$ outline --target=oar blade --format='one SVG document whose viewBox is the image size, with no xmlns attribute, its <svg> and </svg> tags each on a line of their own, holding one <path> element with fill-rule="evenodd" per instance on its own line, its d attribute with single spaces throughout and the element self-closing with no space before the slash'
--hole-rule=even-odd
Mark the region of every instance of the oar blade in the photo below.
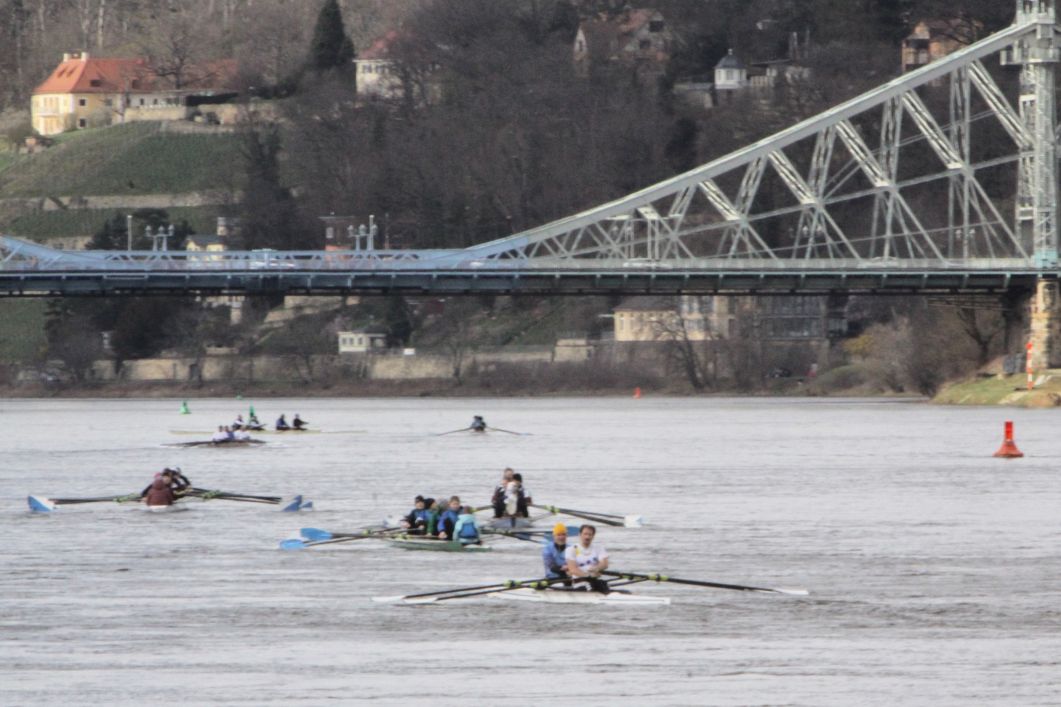
<svg viewBox="0 0 1061 707">
<path fill-rule="evenodd" d="M 775 593 L 779 593 L 794 596 L 809 596 L 810 592 L 808 590 L 800 588 L 772 588 L 766 591 Z"/>
<path fill-rule="evenodd" d="M 32 495 L 28 495 L 27 500 L 30 512 L 39 513 L 48 513 L 53 512 L 56 508 L 55 504 L 46 498 Z"/>
<path fill-rule="evenodd" d="M 308 546 L 302 539 L 287 539 L 280 542 L 279 545 L 280 549 L 287 550 L 299 550 L 304 549 Z"/>
<path fill-rule="evenodd" d="M 304 538 L 311 541 L 319 541 L 332 539 L 335 536 L 331 532 L 318 528 L 305 527 L 300 529 L 300 535 Z"/>
<path fill-rule="evenodd" d="M 629 528 L 638 528 L 643 527 L 644 521 L 642 516 L 638 515 L 628 515 L 624 517 L 623 526 Z"/>
<path fill-rule="evenodd" d="M 303 502 L 303 498 L 301 495 L 297 495 L 289 500 L 281 502 L 281 506 L 280 510 L 283 512 L 299 512 Z"/>
</svg>

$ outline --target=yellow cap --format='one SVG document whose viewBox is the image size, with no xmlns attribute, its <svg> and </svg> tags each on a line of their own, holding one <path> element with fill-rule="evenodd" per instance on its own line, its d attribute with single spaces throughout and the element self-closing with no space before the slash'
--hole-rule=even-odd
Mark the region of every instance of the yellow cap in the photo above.
<svg viewBox="0 0 1061 707">
<path fill-rule="evenodd" d="M 567 526 L 563 523 L 557 523 L 554 527 L 552 531 L 554 535 L 559 534 L 567 534 Z"/>
</svg>

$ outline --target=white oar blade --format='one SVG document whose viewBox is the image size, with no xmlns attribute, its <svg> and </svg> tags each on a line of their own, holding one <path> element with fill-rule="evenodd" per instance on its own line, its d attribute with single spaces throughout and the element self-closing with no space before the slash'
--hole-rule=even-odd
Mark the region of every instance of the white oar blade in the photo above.
<svg viewBox="0 0 1061 707">
<path fill-rule="evenodd" d="M 382 596 L 372 597 L 372 601 L 377 603 L 398 604 L 425 604 L 432 603 L 437 599 L 434 597 L 428 597 L 408 598 L 402 594 L 397 596 Z"/>
<path fill-rule="evenodd" d="M 31 495 L 27 497 L 28 504 L 30 512 L 39 513 L 50 513 L 56 509 L 56 505 L 46 498 Z"/>
<path fill-rule="evenodd" d="M 774 588 L 769 591 L 795 596 L 807 596 L 810 594 L 808 590 L 800 588 Z"/>
<path fill-rule="evenodd" d="M 626 528 L 638 528 L 643 526 L 644 522 L 642 516 L 638 515 L 625 515 L 623 524 Z"/>
</svg>

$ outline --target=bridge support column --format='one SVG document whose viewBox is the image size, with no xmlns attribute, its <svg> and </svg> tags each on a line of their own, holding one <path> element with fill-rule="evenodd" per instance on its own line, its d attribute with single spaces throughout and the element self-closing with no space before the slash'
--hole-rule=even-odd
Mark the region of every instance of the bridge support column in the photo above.
<svg viewBox="0 0 1061 707">
<path fill-rule="evenodd" d="M 1040 279 L 1037 284 L 1035 293 L 1031 301 L 1029 337 L 1028 341 L 1031 345 L 1029 363 L 1032 369 L 1037 372 L 1050 368 L 1061 368 L 1061 297 L 1059 297 L 1059 284 L 1057 280 Z"/>
</svg>

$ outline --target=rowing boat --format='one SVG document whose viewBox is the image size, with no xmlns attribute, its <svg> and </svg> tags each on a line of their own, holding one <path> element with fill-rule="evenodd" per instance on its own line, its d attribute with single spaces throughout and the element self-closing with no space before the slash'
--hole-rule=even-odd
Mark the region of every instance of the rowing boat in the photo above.
<svg viewBox="0 0 1061 707">
<path fill-rule="evenodd" d="M 263 440 L 247 439 L 245 440 L 204 440 L 170 444 L 164 446 L 177 447 L 197 447 L 201 446 L 224 447 L 246 447 L 254 445 L 263 445 L 267 443 Z"/>
<path fill-rule="evenodd" d="M 669 605 L 672 600 L 668 597 L 663 597 L 640 595 L 621 590 L 604 593 L 577 588 L 555 587 L 551 586 L 543 589 L 523 588 L 489 594 L 490 598 L 545 603 L 587 604 L 602 605 L 647 606 Z"/>
<path fill-rule="evenodd" d="M 180 512 L 190 510 L 189 506 L 182 503 L 176 503 L 169 505 L 148 505 L 143 508 L 146 512 L 159 514 Z"/>
<path fill-rule="evenodd" d="M 454 552 L 481 552 L 493 550 L 490 546 L 479 544 L 466 544 L 456 541 L 451 541 L 435 538 L 410 536 L 409 535 L 386 538 L 387 542 L 402 549 Z"/>
<path fill-rule="evenodd" d="M 517 517 L 505 517 L 501 518 L 494 518 L 483 522 L 482 527 L 495 530 L 514 530 L 518 529 L 522 530 L 534 527 L 536 519 Z"/>
</svg>

